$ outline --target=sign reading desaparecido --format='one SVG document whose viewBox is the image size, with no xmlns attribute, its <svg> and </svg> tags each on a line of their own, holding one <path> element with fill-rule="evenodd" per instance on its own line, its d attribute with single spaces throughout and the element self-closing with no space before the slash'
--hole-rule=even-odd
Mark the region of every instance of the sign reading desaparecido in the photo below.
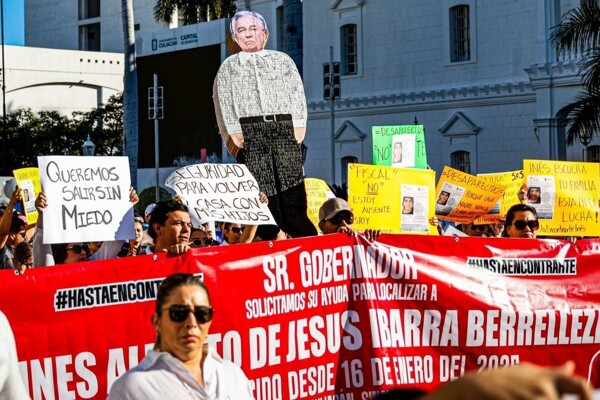
<svg viewBox="0 0 600 400">
<path fill-rule="evenodd" d="M 244 164 L 197 164 L 187 166 L 174 171 L 166 180 L 165 185 L 175 191 L 189 207 L 192 222 L 195 226 L 208 221 L 218 221 L 231 222 L 249 225 L 276 224 L 267 205 L 258 200 L 260 192 L 257 182 Z"/>
<path fill-rule="evenodd" d="M 126 240 L 134 237 L 133 209 L 129 199 L 129 194 L 131 182 L 128 157 L 43 156 L 39 156 L 38 161 L 42 186 L 47 198 L 47 205 L 43 212 L 44 234 L 44 244 L 120 240 Z"/>
</svg>

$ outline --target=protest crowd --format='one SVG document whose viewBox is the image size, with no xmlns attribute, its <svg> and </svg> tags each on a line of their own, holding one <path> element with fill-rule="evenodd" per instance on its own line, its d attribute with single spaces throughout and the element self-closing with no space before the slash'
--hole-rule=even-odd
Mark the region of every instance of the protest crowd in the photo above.
<svg viewBox="0 0 600 400">
<path fill-rule="evenodd" d="M 243 10 L 232 19 L 230 33 L 241 51 L 226 60 L 215 79 L 214 98 L 219 128 L 228 151 L 236 158 L 237 164 L 217 166 L 191 165 L 173 173 L 165 184 L 174 191 L 173 198 L 140 207 L 138 195 L 127 176 L 128 166 L 109 168 L 110 174 L 92 174 L 95 179 L 116 185 L 81 189 L 80 174 L 67 174 L 68 166 L 50 155 L 39 158 L 40 189 L 34 194 L 19 181 L 0 218 L 0 270 L 11 270 L 15 277 L 25 279 L 40 268 L 72 264 L 84 269 L 87 262 L 161 256 L 181 260 L 190 255 L 200 257 L 218 248 L 232 257 L 251 257 L 253 243 L 291 240 L 290 248 L 309 237 L 348 237 L 364 240 L 368 247 L 394 234 L 433 236 L 474 237 L 465 241 L 462 250 L 467 254 L 469 244 L 484 241 L 486 247 L 520 238 L 518 248 L 535 247 L 539 239 L 549 239 L 547 247 L 596 239 L 600 201 L 597 188 L 599 167 L 595 164 L 590 190 L 586 190 L 582 210 L 574 217 L 582 221 L 595 213 L 596 218 L 581 231 L 552 226 L 550 221 L 559 214 L 553 203 L 562 194 L 549 191 L 550 185 L 531 172 L 533 161 L 524 161 L 524 167 L 511 186 L 492 181 L 446 167 L 435 186 L 435 172 L 411 162 L 406 143 L 388 143 L 394 159 L 379 165 L 351 165 L 349 176 L 368 176 L 369 183 L 393 182 L 386 170 L 399 167 L 393 195 L 368 193 L 364 196 L 351 181 L 346 199 L 308 190 L 300 156 L 300 145 L 306 130 L 306 106 L 301 81 L 292 60 L 282 53 L 263 49 L 269 33 L 261 15 Z M 137 366 L 131 365 L 112 383 L 108 399 L 253 399 L 257 395 L 242 369 L 206 342 L 213 319 L 224 304 L 213 305 L 218 287 L 207 285 L 194 274 L 173 273 L 158 284 L 151 320 L 156 340 Z M 371 393 L 373 399 L 558 399 L 567 392 L 591 400 L 592 388 L 585 379 L 575 374 L 575 363 L 568 361 L 550 367 L 526 363 L 496 370 L 467 371 L 428 393 L 411 387 Z M 0 351 L 0 399 L 29 398 L 18 377 L 14 338 L 7 319 L 0 315 L 0 346 L 8 351 Z M 257 74 L 255 86 L 265 99 L 260 110 L 240 78 L 258 67 L 268 72 Z M 348 348 L 359 335 L 353 330 L 353 314 L 348 312 L 337 322 L 347 334 L 343 342 Z M 286 268 L 279 264 L 274 286 L 294 289 L 284 278 Z M 98 208 L 101 200 L 112 200 L 117 208 L 84 209 L 84 199 Z M 371 299 L 373 289 L 366 285 L 352 295 Z M 83 167 L 102 172 L 108 163 Z M 382 330 L 394 328 L 380 317 Z M 441 340 L 437 331 L 424 341 Z M 348 255 L 352 248 L 330 249 Z M 364 198 L 373 199 L 373 207 L 364 206 Z M 293 398 L 321 398 L 317 393 Z M 221 329 L 233 321 L 219 320 Z M 333 274 L 328 278 L 342 280 L 345 276 Z M 395 339 L 381 333 L 380 341 Z M 306 274 L 302 282 L 318 279 Z M 561 175 L 551 175 L 560 185 Z M 111 226 L 109 235 L 100 226 Z M 408 258 L 402 249 L 395 255 Z M 76 235 L 87 227 L 85 237 Z M 340 298 L 348 303 L 342 289 Z M 298 326 L 298 336 L 306 335 Z M 407 266 L 405 277 L 411 274 Z"/>
</svg>

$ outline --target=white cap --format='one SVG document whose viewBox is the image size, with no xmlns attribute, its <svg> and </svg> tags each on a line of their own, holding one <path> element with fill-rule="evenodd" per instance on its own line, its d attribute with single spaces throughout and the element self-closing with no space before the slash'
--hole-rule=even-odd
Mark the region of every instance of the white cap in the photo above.
<svg viewBox="0 0 600 400">
<path fill-rule="evenodd" d="M 155 203 L 151 203 L 146 207 L 144 215 L 145 215 L 146 218 L 149 214 L 151 214 L 156 205 Z"/>
</svg>

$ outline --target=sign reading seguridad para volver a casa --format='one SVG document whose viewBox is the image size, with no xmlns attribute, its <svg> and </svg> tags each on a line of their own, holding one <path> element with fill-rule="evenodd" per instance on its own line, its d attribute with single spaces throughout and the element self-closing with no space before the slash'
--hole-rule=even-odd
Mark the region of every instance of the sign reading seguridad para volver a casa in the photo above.
<svg viewBox="0 0 600 400">
<path fill-rule="evenodd" d="M 376 392 L 394 387 L 430 390 L 471 370 L 497 367 L 528 361 L 550 366 L 574 359 L 578 373 L 590 379 L 597 386 L 600 348 L 600 281 L 596 267 L 600 261 L 600 240 L 582 240 L 573 245 L 565 241 L 382 235 L 376 242 L 340 234 L 309 238 L 249 244 L 193 250 L 181 257 L 141 256 L 28 270 L 23 276 L 0 270 L 0 305 L 14 329 L 22 372 L 32 398 L 104 398 L 114 379 L 139 362 L 155 340 L 150 321 L 158 284 L 166 276 L 177 271 L 199 274 L 208 286 L 215 314 L 207 341 L 222 355 L 240 365 L 247 375 L 257 399 L 318 399 L 336 395 L 338 399 L 367 399 Z M 586 293 L 581 292 L 581 282 L 586 282 Z M 31 292 L 36 292 L 36 302 L 31 301 Z"/>
</svg>

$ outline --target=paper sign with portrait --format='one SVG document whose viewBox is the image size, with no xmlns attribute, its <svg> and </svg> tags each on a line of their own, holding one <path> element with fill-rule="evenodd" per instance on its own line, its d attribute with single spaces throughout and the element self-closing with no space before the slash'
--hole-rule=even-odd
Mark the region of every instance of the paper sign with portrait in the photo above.
<svg viewBox="0 0 600 400">
<path fill-rule="evenodd" d="M 537 160 L 523 160 L 525 179 L 527 187 L 526 204 L 536 208 L 540 222 L 539 236 L 600 236 L 599 206 L 600 196 L 599 178 L 600 174 L 600 164 L 596 163 Z"/>
<path fill-rule="evenodd" d="M 44 233 L 43 239 L 45 244 L 58 243 L 75 243 L 95 241 L 127 240 L 134 237 L 133 207 L 129 199 L 131 183 L 128 157 L 40 156 L 38 162 L 42 187 L 46 195 L 48 204 L 43 213 Z"/>
<path fill-rule="evenodd" d="M 307 196 L 307 201 L 308 207 L 307 214 L 311 221 L 316 226 L 318 226 L 319 220 L 318 216 L 321 205 L 328 199 L 336 197 L 326 182 L 320 179 L 312 178 L 306 178 L 304 179 Z"/>
<path fill-rule="evenodd" d="M 373 150 L 373 165 L 427 169 L 427 162 L 424 133 L 423 125 L 401 125 L 397 126 L 372 126 Z"/>
<path fill-rule="evenodd" d="M 522 170 L 485 174 L 478 174 L 477 176 L 487 179 L 492 182 L 500 184 L 505 186 L 505 191 L 499 200 L 489 213 L 474 220 L 474 224 L 478 225 L 483 224 L 496 224 L 503 220 L 508 210 L 512 205 L 521 203 L 520 202 L 518 195 L 524 181 L 524 174 Z"/>
<path fill-rule="evenodd" d="M 405 233 L 438 235 L 437 228 L 429 223 L 429 218 L 434 215 L 433 196 L 435 184 L 435 172 L 430 170 L 422 170 L 358 164 L 349 164 L 348 179 L 349 204 L 353 211 L 355 219 L 353 226 L 356 230 L 361 231 L 367 229 L 378 229 L 386 233 Z"/>
<path fill-rule="evenodd" d="M 238 223 L 245 225 L 254 225 L 275 224 L 272 214 L 266 204 L 261 202 L 259 198 L 260 190 L 256 181 L 245 165 L 241 164 L 196 164 L 180 168 L 167 177 L 165 185 L 175 191 L 189 208 L 192 225 L 197 226 L 209 221 L 218 221 Z"/>
<path fill-rule="evenodd" d="M 21 188 L 22 194 L 23 210 L 26 217 L 28 225 L 36 224 L 38 215 L 35 205 L 35 201 L 41 190 L 41 186 L 39 169 L 35 167 L 30 167 L 28 168 L 23 168 L 12 171 L 17 184 Z"/>
<path fill-rule="evenodd" d="M 436 189 L 435 214 L 441 219 L 462 223 L 467 223 L 471 222 L 476 218 L 487 214 L 496 204 L 504 192 L 505 188 L 504 185 L 497 184 L 481 177 L 474 176 L 447 166 L 445 166 L 437 185 Z"/>
</svg>

